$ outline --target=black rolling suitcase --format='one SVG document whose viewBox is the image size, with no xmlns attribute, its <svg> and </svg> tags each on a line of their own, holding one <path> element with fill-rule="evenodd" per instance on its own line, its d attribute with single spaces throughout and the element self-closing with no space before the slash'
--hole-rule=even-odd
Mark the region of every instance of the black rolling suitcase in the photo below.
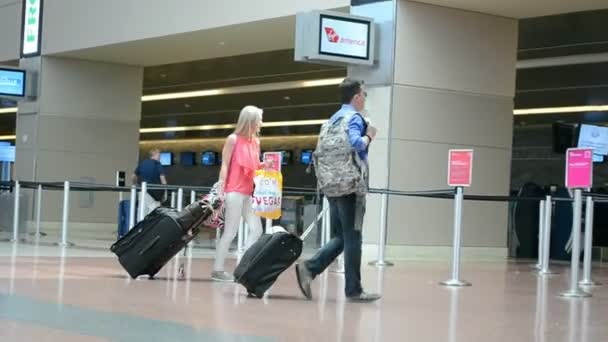
<svg viewBox="0 0 608 342">
<path fill-rule="evenodd" d="M 243 256 L 234 273 L 235 280 L 246 288 L 249 294 L 258 298 L 262 298 L 267 290 L 273 285 L 277 278 L 299 258 L 302 252 L 303 246 L 303 241 L 317 225 L 315 220 L 300 237 L 286 231 L 262 235 L 259 240 L 250 247 Z"/>
<path fill-rule="evenodd" d="M 302 252 L 302 240 L 295 235 L 285 232 L 279 232 L 281 233 L 267 234 L 262 235 L 259 240 L 250 247 L 243 256 L 234 273 L 235 280 L 246 288 L 249 294 L 259 298 L 263 297 L 265 292 L 272 286 L 280 274 L 288 268 L 298 259 Z"/>
<path fill-rule="evenodd" d="M 195 237 L 201 224 L 214 210 L 210 205 L 204 205 L 200 202 L 195 202 L 179 212 L 175 209 L 165 208 L 158 208 L 144 218 L 144 220 L 135 225 L 125 236 L 111 246 L 111 251 L 117 255 L 120 263 L 133 279 L 141 275 L 147 275 L 151 278 L 171 259 Z"/>
</svg>

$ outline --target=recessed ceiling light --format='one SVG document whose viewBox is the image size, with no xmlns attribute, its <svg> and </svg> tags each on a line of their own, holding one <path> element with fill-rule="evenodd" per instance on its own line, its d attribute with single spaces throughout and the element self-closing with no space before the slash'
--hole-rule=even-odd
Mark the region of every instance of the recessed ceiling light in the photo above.
<svg viewBox="0 0 608 342">
<path fill-rule="evenodd" d="M 185 106 L 183 107 L 187 108 L 191 108 L 191 105 L 187 103 L 183 105 Z"/>
<path fill-rule="evenodd" d="M 286 101 L 292 100 L 291 99 L 291 97 L 289 96 L 285 96 L 282 98 Z"/>
<path fill-rule="evenodd" d="M 163 73 L 161 74 L 160 75 L 161 78 L 166 78 L 167 76 L 168 75 Z"/>
</svg>

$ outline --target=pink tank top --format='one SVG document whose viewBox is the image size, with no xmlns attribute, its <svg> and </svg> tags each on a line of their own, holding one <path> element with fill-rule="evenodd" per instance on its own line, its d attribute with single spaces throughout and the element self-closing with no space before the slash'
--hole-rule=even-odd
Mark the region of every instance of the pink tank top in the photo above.
<svg viewBox="0 0 608 342">
<path fill-rule="evenodd" d="M 238 135 L 232 153 L 231 160 L 228 167 L 228 173 L 224 190 L 226 193 L 231 192 L 238 192 L 247 195 L 252 195 L 254 187 L 253 179 L 255 175 L 255 171 L 259 169 L 261 165 L 260 160 L 260 149 L 257 139 L 246 139 Z"/>
</svg>

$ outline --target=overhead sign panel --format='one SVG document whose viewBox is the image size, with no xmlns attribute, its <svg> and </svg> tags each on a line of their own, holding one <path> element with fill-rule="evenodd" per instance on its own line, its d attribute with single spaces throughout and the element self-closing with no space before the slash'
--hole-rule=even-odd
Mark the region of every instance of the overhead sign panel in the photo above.
<svg viewBox="0 0 608 342">
<path fill-rule="evenodd" d="M 322 11 L 312 11 L 314 12 L 298 13 L 296 19 L 296 29 L 295 60 L 300 61 L 338 65 L 374 65 L 374 48 L 375 36 L 374 23 L 372 19 L 338 12 Z"/>
<path fill-rule="evenodd" d="M 43 0 L 23 0 L 22 25 L 21 50 L 21 57 L 31 57 L 40 55 L 41 50 L 42 20 L 42 14 Z"/>
</svg>

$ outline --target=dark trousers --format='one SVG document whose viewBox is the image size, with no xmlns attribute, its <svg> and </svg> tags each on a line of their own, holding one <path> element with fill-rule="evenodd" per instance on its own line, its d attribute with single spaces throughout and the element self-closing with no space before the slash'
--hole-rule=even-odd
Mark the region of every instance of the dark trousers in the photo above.
<svg viewBox="0 0 608 342">
<path fill-rule="evenodd" d="M 362 242 L 362 236 L 361 231 L 355 229 L 356 204 L 356 195 L 353 194 L 340 197 L 328 198 L 330 209 L 331 222 L 330 223 L 334 236 L 329 242 L 317 252 L 315 256 L 306 262 L 306 265 L 314 277 L 321 273 L 344 251 L 345 275 L 345 293 L 347 297 L 351 297 L 359 295 L 362 291 L 360 270 L 361 266 Z"/>
</svg>

